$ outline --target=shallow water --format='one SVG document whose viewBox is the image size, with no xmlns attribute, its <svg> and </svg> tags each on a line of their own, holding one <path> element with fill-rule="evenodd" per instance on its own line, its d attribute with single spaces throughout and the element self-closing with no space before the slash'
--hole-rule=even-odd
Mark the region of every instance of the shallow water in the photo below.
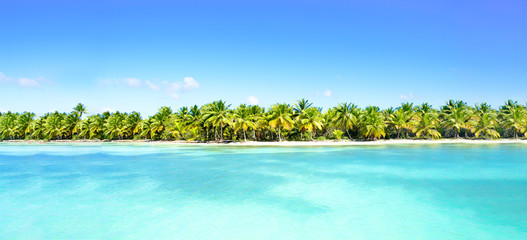
<svg viewBox="0 0 527 240">
<path fill-rule="evenodd" d="M 527 146 L 514 144 L 469 145 L 465 144 L 318 147 L 183 146 L 136 144 L 27 144 L 1 143 L 0 148 L 0 239 L 406 239 L 527 239 Z"/>
</svg>

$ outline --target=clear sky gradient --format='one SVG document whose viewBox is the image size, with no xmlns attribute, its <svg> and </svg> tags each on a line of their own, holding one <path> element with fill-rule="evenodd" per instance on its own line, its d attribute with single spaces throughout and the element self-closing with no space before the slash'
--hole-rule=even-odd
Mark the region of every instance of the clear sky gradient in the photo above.
<svg viewBox="0 0 527 240">
<path fill-rule="evenodd" d="M 243 103 L 257 103 L 266 107 L 278 102 L 292 103 L 303 97 L 325 108 L 344 102 L 353 102 L 363 107 L 370 104 L 382 107 L 397 106 L 406 101 L 428 102 L 437 107 L 449 99 L 462 99 L 471 104 L 485 101 L 496 107 L 509 98 L 527 103 L 527 1 L 457 1 L 247 1 L 23 1 L 0 0 L 0 111 L 31 111 L 41 114 L 48 111 L 69 111 L 78 102 L 85 103 L 90 114 L 106 110 L 139 111 L 146 115 L 152 114 L 161 106 L 170 106 L 174 109 L 187 105 L 202 104 L 221 98 L 234 106 Z"/>
</svg>

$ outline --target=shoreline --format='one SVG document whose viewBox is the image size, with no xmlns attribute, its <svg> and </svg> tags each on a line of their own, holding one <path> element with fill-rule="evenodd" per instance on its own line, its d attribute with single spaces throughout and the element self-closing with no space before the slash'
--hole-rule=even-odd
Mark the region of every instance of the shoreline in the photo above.
<svg viewBox="0 0 527 240">
<path fill-rule="evenodd" d="M 4 140 L 0 141 L 0 145 L 3 143 L 14 143 L 37 144 L 71 143 L 74 144 L 94 144 L 117 143 L 125 143 L 173 145 L 193 145 L 230 146 L 356 146 L 400 144 L 407 145 L 434 144 L 510 144 L 512 143 L 527 144 L 527 140 L 515 139 L 498 139 L 494 140 L 482 139 L 448 139 L 430 140 L 408 139 L 392 139 L 390 140 L 362 141 L 356 141 L 344 140 L 338 141 L 334 140 L 318 141 L 294 141 L 272 142 L 256 142 L 252 141 L 244 142 L 198 142 L 176 141 L 163 141 L 141 140 L 67 140 L 54 140 L 50 141 L 36 140 Z"/>
</svg>

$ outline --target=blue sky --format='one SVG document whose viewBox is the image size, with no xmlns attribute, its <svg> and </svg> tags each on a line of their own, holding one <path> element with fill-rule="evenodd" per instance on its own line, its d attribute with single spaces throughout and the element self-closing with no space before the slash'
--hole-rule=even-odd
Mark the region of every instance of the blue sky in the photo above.
<svg viewBox="0 0 527 240">
<path fill-rule="evenodd" d="M 174 109 L 187 105 L 202 104 L 222 98 L 234 106 L 243 103 L 257 103 L 265 107 L 278 102 L 292 103 L 301 98 L 307 98 L 319 106 L 327 108 L 342 102 L 353 102 L 363 107 L 370 104 L 382 107 L 397 106 L 406 101 L 428 102 L 437 107 L 449 99 L 462 99 L 472 104 L 485 101 L 496 107 L 510 98 L 527 103 L 527 1 L 377 1 L 148 1 L 14 1 L 0 0 L 0 91 L 0 111 L 31 111 L 41 114 L 48 111 L 69 111 L 78 101 L 87 105 L 89 113 L 98 113 L 108 109 L 124 111 L 138 110 L 145 115 L 153 114 L 160 106 L 170 106 Z"/>
</svg>

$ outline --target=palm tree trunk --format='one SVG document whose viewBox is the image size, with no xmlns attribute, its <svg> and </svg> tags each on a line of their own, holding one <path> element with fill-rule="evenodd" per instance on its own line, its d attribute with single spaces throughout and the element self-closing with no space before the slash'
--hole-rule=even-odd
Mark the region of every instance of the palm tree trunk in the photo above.
<svg viewBox="0 0 527 240">
<path fill-rule="evenodd" d="M 281 128 L 280 127 L 278 128 L 278 132 L 279 142 L 281 142 L 282 141 L 281 136 Z"/>
<path fill-rule="evenodd" d="M 246 136 L 246 132 L 244 128 L 243 132 L 244 134 L 244 141 L 247 142 Z"/>
<path fill-rule="evenodd" d="M 220 137 L 220 141 L 223 141 L 223 125 L 221 125 L 220 128 L 220 135 L 221 133 Z"/>
<path fill-rule="evenodd" d="M 350 140 L 352 139 L 350 133 L 349 134 L 349 130 L 347 127 L 346 132 Z"/>
</svg>

